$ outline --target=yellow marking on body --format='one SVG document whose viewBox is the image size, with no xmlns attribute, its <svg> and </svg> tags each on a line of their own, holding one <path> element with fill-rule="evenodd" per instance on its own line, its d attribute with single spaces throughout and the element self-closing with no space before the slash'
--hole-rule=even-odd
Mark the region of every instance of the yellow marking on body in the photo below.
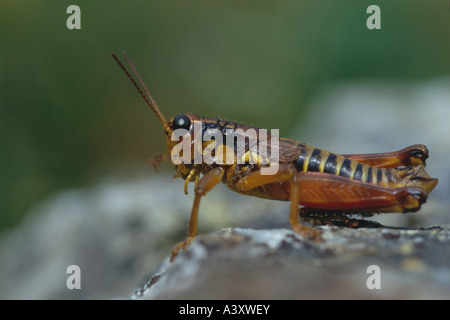
<svg viewBox="0 0 450 320">
<path fill-rule="evenodd" d="M 381 184 L 386 185 L 386 186 L 389 185 L 389 181 L 386 174 L 386 169 L 384 168 L 380 169 L 382 170 L 382 177 Z"/>
<path fill-rule="evenodd" d="M 241 162 L 244 163 L 256 164 L 260 166 L 264 164 L 264 165 L 270 163 L 270 159 L 266 157 L 261 156 L 261 155 L 254 151 L 248 151 L 244 153 L 244 154 L 241 158 Z"/>
<path fill-rule="evenodd" d="M 335 175 L 339 176 L 341 168 L 345 159 L 343 156 L 337 155 L 336 160 L 336 170 Z"/>
<path fill-rule="evenodd" d="M 306 172 L 308 168 L 311 157 L 313 152 L 315 148 L 310 146 L 306 146 L 305 157 L 303 165 L 302 172 Z"/>
<path fill-rule="evenodd" d="M 224 164 L 231 165 L 235 163 L 236 158 L 235 153 L 233 148 L 225 144 L 221 144 L 219 145 L 217 141 L 213 140 L 214 141 L 209 142 L 204 146 L 203 153 L 203 160 L 207 159 L 209 163 L 208 164 L 212 163 L 219 164 Z M 213 150 L 214 152 L 214 157 L 213 154 Z"/>
<path fill-rule="evenodd" d="M 321 150 L 321 159 L 319 169 L 320 172 L 323 173 L 325 168 L 326 162 L 330 154 L 331 153 L 325 150 Z"/>
<path fill-rule="evenodd" d="M 352 179 L 353 179 L 356 171 L 356 168 L 358 164 L 356 161 L 352 160 L 351 159 L 350 166 L 350 174 L 349 178 Z"/>
<path fill-rule="evenodd" d="M 368 173 L 369 167 L 369 166 L 363 164 L 362 167 L 362 172 L 361 181 L 366 182 L 367 180 Z"/>
<path fill-rule="evenodd" d="M 372 179 L 371 183 L 377 185 L 377 177 L 378 171 L 379 169 L 375 167 L 373 167 L 372 170 Z"/>
</svg>

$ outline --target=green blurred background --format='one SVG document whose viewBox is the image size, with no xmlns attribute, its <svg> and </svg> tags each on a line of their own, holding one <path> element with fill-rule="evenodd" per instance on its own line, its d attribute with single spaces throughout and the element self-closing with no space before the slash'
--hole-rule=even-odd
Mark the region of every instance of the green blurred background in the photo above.
<svg viewBox="0 0 450 320">
<path fill-rule="evenodd" d="M 35 1 L 5 0 L 0 3 L 0 198 L 0 231 L 17 224 L 32 207 L 56 191 L 67 188 L 89 186 L 102 176 L 109 174 L 131 176 L 138 173 L 155 153 L 166 150 L 161 126 L 110 56 L 111 52 L 127 51 L 167 118 L 179 113 L 187 112 L 224 118 L 268 128 L 280 128 L 280 134 L 285 137 L 310 112 L 304 106 L 323 85 L 337 81 L 372 78 L 401 80 L 405 82 L 450 75 L 450 9 L 448 0 L 414 0 L 358 1 L 335 0 L 275 1 L 197 1 L 67 1 L 45 0 Z M 81 7 L 81 30 L 66 29 L 67 8 L 71 3 Z M 381 30 L 368 30 L 366 9 L 371 3 L 381 7 Z"/>
</svg>

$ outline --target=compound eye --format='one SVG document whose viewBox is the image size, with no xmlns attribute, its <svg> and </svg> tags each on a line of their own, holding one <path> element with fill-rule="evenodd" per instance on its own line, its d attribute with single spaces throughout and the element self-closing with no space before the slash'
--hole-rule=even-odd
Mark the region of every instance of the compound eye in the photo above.
<svg viewBox="0 0 450 320">
<path fill-rule="evenodd" d="M 184 114 L 181 114 L 176 116 L 175 117 L 172 123 L 173 123 L 173 130 L 182 129 L 190 130 L 191 122 L 189 118 L 189 117 Z"/>
</svg>

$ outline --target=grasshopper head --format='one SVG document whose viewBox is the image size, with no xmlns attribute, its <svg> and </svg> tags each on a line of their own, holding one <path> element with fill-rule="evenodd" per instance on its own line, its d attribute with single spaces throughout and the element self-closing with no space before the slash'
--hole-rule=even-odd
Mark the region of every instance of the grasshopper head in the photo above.
<svg viewBox="0 0 450 320">
<path fill-rule="evenodd" d="M 179 114 L 169 120 L 165 125 L 166 143 L 171 160 L 180 176 L 185 180 L 194 166 L 194 154 L 199 151 L 201 156 L 201 149 L 195 150 L 196 147 L 201 148 L 202 144 L 195 144 L 194 142 L 196 138 L 195 135 L 201 134 L 202 130 L 201 123 L 201 117 L 193 114 Z"/>
<path fill-rule="evenodd" d="M 111 54 L 114 59 L 126 74 L 142 97 L 164 127 L 166 137 L 166 141 L 169 153 L 172 156 L 174 148 L 179 145 L 184 145 L 187 143 L 193 143 L 193 125 L 194 121 L 200 120 L 200 117 L 189 114 L 181 114 L 174 117 L 168 121 L 166 119 L 148 90 L 145 84 L 131 61 L 125 53 L 122 54 L 138 80 L 140 84 L 140 86 L 127 69 L 120 61 L 115 54 Z M 174 161 L 173 156 L 171 159 L 180 175 L 184 178 L 188 176 L 193 166 L 193 161 L 186 161 L 189 159 L 193 158 L 193 152 L 192 155 L 184 155 L 183 162 L 178 165 Z M 180 130 L 185 130 L 181 135 Z M 174 133 L 178 135 L 174 139 Z"/>
</svg>

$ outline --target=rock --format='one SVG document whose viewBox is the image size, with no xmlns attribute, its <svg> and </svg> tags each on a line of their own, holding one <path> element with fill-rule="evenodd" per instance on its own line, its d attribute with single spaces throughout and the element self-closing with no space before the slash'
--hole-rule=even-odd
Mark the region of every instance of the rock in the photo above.
<svg viewBox="0 0 450 320">
<path fill-rule="evenodd" d="M 135 291 L 134 299 L 374 299 L 450 299 L 450 228 L 442 226 L 417 229 L 392 229 L 388 228 L 354 229 L 322 226 L 324 242 L 316 242 L 304 238 L 286 229 L 260 230 L 233 228 L 199 236 L 195 242 L 177 257 L 173 263 L 169 263 L 167 259 L 158 271 L 150 277 L 148 281 Z M 379 267 L 380 289 L 369 289 L 367 283 L 373 274 L 368 267 L 374 265 Z"/>
</svg>

